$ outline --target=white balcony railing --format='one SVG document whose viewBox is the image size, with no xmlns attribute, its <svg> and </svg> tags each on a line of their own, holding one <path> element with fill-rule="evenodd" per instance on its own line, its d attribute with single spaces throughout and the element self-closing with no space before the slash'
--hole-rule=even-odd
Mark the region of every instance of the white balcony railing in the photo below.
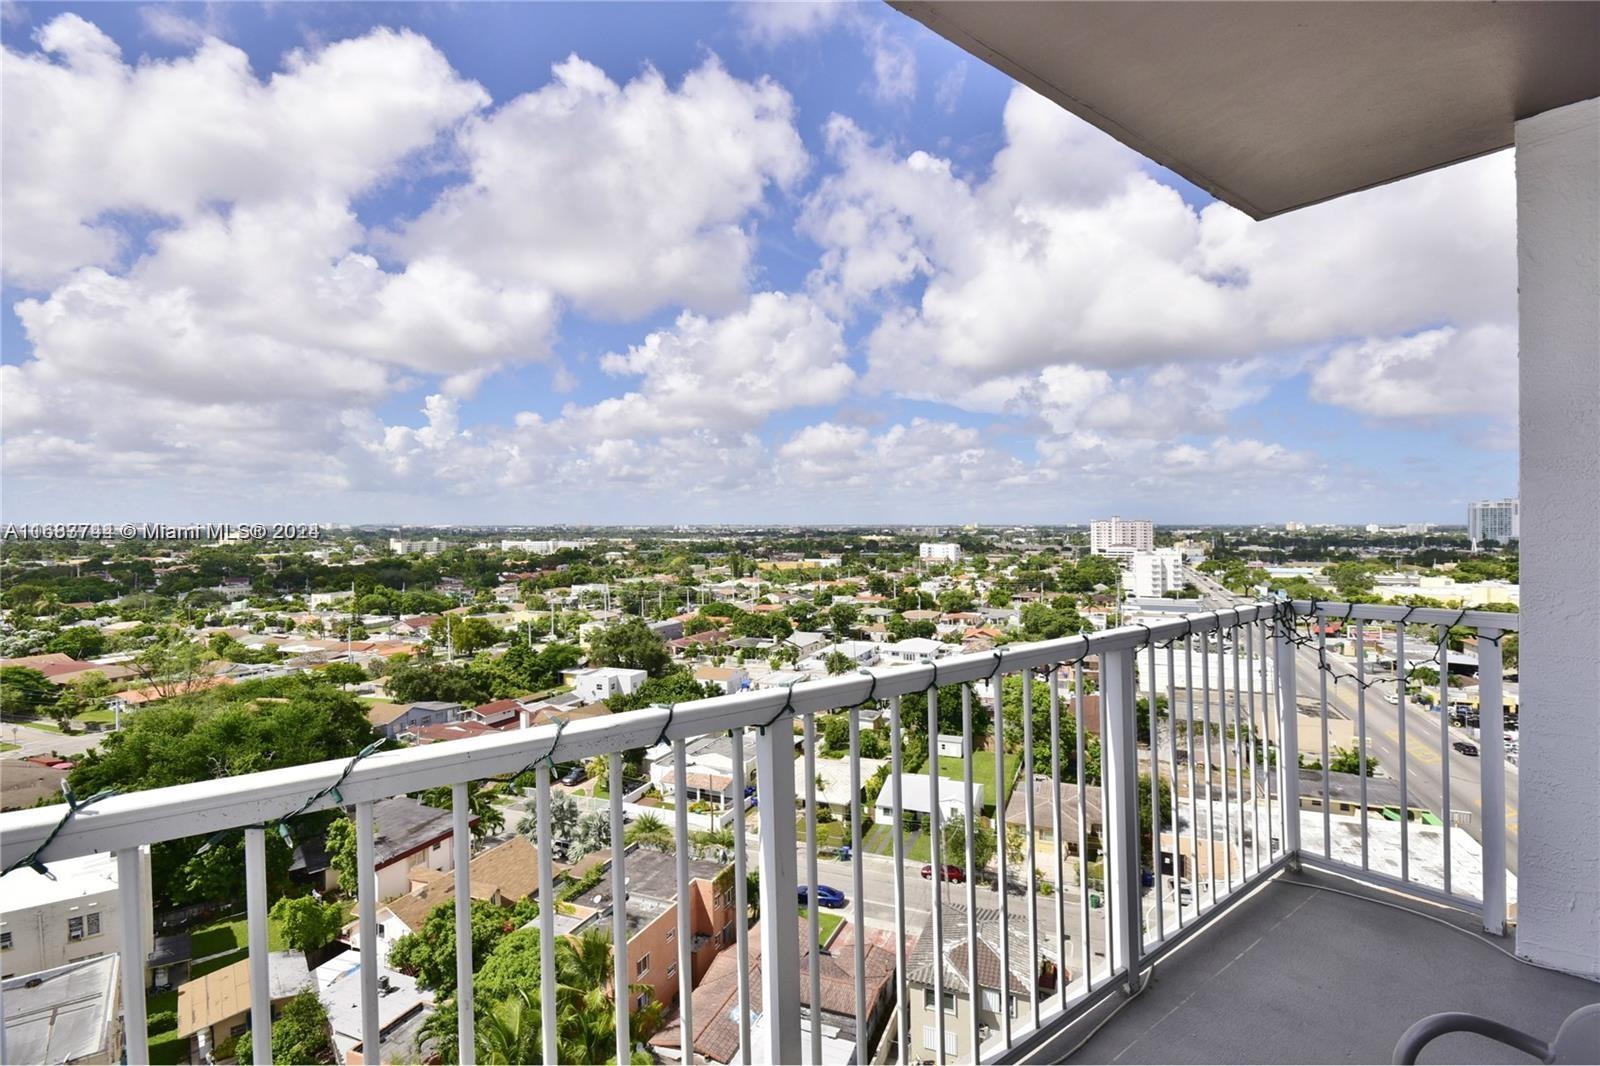
<svg viewBox="0 0 1600 1066">
<path fill-rule="evenodd" d="M 236 829 L 245 832 L 254 1061 L 271 1062 L 265 827 L 322 793 L 307 810 L 354 805 L 360 867 L 372 870 L 374 801 L 453 785 L 455 866 L 469 863 L 468 782 L 536 769 L 539 900 L 552 900 L 550 765 L 610 754 L 611 899 L 626 900 L 622 753 L 670 741 L 677 781 L 685 780 L 687 741 L 730 731 L 737 779 L 746 779 L 744 734 L 755 729 L 762 1010 L 753 1028 L 747 922 L 737 921 L 739 1062 L 821 1062 L 821 1025 L 802 1040 L 801 927 L 816 935 L 815 717 L 870 700 L 887 701 L 894 976 L 892 1035 L 898 1061 L 1007 1058 L 1123 987 L 1288 861 L 1313 862 L 1467 906 L 1497 933 L 1505 918 L 1506 814 L 1498 637 L 1518 626 L 1516 615 L 1365 605 L 1266 602 L 898 668 L 871 670 L 795 685 L 419 748 L 104 798 L 63 817 L 64 807 L 30 809 L 0 816 L 0 857 L 7 866 L 41 847 L 43 862 L 110 850 L 120 858 L 124 957 L 141 958 L 141 924 L 149 908 L 137 876 L 139 847 Z M 967 1032 L 942 1037 L 952 1049 L 925 1047 L 909 985 L 908 903 L 919 894 L 928 899 L 935 960 L 952 936 L 966 941 L 965 974 L 979 973 L 977 923 L 990 894 L 967 877 L 962 908 L 949 910 L 966 928 L 946 929 L 948 885 L 920 878 L 903 830 L 904 726 L 915 716 L 931 738 L 939 733 L 939 691 L 960 686 L 964 750 L 961 810 L 972 811 L 975 768 L 992 753 L 973 751 L 974 683 L 991 682 L 998 871 L 1012 866 L 1004 833 L 1006 750 L 1001 679 L 1021 675 L 1021 777 L 1028 794 L 1022 915 L 1012 915 L 1011 891 L 997 890 L 999 973 L 1013 973 L 1010 928 L 1020 925 L 1027 942 L 1025 998 L 1003 977 L 981 998 L 998 1009 L 966 1011 Z M 1403 665 L 1408 628 L 1468 626 L 1482 634 L 1480 818 L 1474 827 L 1484 849 L 1481 886 L 1451 880 L 1449 825 L 1462 791 L 1451 788 L 1452 736 L 1448 713 L 1420 738 L 1401 681 L 1395 680 L 1401 825 L 1399 873 L 1383 875 L 1368 848 L 1366 777 L 1361 790 L 1361 857 L 1349 863 L 1331 843 L 1328 774 L 1321 775 L 1322 846 L 1302 840 L 1300 751 L 1317 750 L 1328 767 L 1329 685 L 1346 684 L 1315 619 L 1356 625 L 1357 736 L 1366 759 L 1368 694 L 1383 690 L 1366 667 L 1366 627 L 1394 626 Z M 1060 786 L 1086 765 L 1088 683 L 1099 683 L 1104 819 L 1103 884 L 1089 878 L 1087 790 L 1077 789 L 1076 840 L 1064 840 Z M 1441 885 L 1413 877 L 1409 831 L 1415 757 L 1429 745 L 1437 796 L 1446 852 Z M 849 810 L 857 1046 L 874 1047 L 865 982 L 866 813 L 858 801 Z M 374 876 L 359 881 L 363 1062 L 381 1046 Z M 142 966 L 122 967 L 127 1062 L 148 1061 Z M 676 941 L 682 1045 L 692 1046 L 693 939 L 688 907 L 679 907 Z M 459 1061 L 474 1061 L 471 952 L 458 953 Z M 629 1059 L 630 976 L 626 962 L 614 968 L 618 1061 Z M 542 988 L 554 988 L 555 907 L 540 905 Z M 679 899 L 689 887 L 687 803 L 674 805 Z M 1315 674 L 1322 736 L 1304 744 L 1300 690 Z M 746 915 L 747 830 L 735 825 L 735 914 Z M 939 775 L 933 773 L 929 836 L 932 868 L 943 866 Z M 1033 707 L 1048 700 L 1049 766 L 1035 765 Z M 853 795 L 861 797 L 859 726 L 853 713 L 848 745 Z M 457 944 L 470 943 L 470 893 L 456 891 Z M 542 1013 L 544 1062 L 557 1062 L 555 1011 Z M 1041 896 L 1037 848 L 1052 844 L 1051 893 Z M 1049 833 L 1036 832 L 1035 782 L 1048 790 Z M 1149 873 L 1142 858 L 1141 790 L 1150 795 Z M 811 922 L 787 924 L 801 884 L 807 885 Z M 946 966 L 932 966 L 932 1003 L 945 1004 Z M 627 943 L 626 906 L 613 907 L 613 943 Z M 1040 983 L 1038 960 L 1052 960 L 1067 979 Z M 1077 750 L 1062 756 L 1063 722 L 1073 723 Z M 808 966 L 811 1004 L 819 1003 L 820 966 Z M 805 848 L 797 839 L 797 802 L 804 799 Z M 1138 721 L 1139 677 L 1153 698 Z M 1448 709 L 1449 671 L 1440 669 L 1441 707 Z M 796 724 L 806 780 L 796 783 Z M 1068 877 L 1066 851 L 1077 851 L 1076 878 Z"/>
</svg>

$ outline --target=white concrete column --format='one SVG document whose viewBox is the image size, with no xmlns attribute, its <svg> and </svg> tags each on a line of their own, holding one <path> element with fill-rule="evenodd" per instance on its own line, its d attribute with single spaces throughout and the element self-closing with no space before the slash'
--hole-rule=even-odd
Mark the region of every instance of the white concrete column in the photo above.
<svg viewBox="0 0 1600 1066">
<path fill-rule="evenodd" d="M 1600 979 L 1600 750 L 1600 99 L 1590 99 L 1525 119 L 1516 124 L 1520 346 L 1520 455 L 1522 620 L 1519 673 L 1523 708 L 1520 763 L 1518 953 L 1540 964 Z"/>
</svg>

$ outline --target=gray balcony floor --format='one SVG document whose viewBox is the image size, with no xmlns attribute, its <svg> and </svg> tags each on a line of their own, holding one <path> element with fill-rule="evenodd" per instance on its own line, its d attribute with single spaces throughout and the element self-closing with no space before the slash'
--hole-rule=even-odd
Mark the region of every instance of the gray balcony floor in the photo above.
<svg viewBox="0 0 1600 1066">
<path fill-rule="evenodd" d="M 1600 984 L 1516 962 L 1487 944 L 1422 917 L 1368 900 L 1403 900 L 1340 878 L 1308 872 L 1280 877 L 1158 965 L 1146 991 L 1118 1013 L 1068 1060 L 1069 1052 L 1111 1007 L 1101 1006 L 1082 1024 L 1058 1034 L 1027 1060 L 1032 1062 L 1135 1063 L 1390 1063 L 1395 1042 L 1414 1021 L 1434 1012 L 1457 1010 L 1487 1015 L 1549 1040 L 1572 1009 L 1600 1000 Z M 1457 1033 L 1435 1041 L 1423 1052 L 1422 1063 L 1495 1063 L 1536 1061 L 1478 1036 Z M 1460 913 L 1404 898 L 1405 904 L 1473 929 L 1471 920 Z M 1357 892 L 1364 900 L 1317 890 L 1311 884 Z"/>
</svg>

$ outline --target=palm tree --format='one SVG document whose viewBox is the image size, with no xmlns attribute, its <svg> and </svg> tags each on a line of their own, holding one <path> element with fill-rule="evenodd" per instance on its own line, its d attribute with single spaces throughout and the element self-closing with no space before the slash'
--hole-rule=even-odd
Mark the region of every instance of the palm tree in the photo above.
<svg viewBox="0 0 1600 1066">
<path fill-rule="evenodd" d="M 627 843 L 638 843 L 642 846 L 661 851 L 671 851 L 676 840 L 672 831 L 660 818 L 650 814 L 644 814 L 639 816 L 626 832 L 625 839 Z"/>
<path fill-rule="evenodd" d="M 596 784 L 596 788 L 607 781 L 609 768 L 609 755 L 598 755 L 588 760 L 585 764 L 585 770 L 587 774 Z"/>
<path fill-rule="evenodd" d="M 513 996 L 493 1005 L 478 1022 L 476 1032 L 479 1060 L 489 1066 L 512 1066 L 541 1063 L 543 1050 L 539 1008 L 526 989 L 519 988 Z"/>
</svg>

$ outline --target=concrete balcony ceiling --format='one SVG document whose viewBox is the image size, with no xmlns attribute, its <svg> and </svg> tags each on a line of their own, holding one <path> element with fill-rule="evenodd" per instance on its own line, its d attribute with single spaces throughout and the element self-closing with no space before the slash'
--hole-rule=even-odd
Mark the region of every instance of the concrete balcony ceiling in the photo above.
<svg viewBox="0 0 1600 1066">
<path fill-rule="evenodd" d="M 1261 219 L 1512 146 L 1514 121 L 1600 95 L 1600 4 L 1594 3 L 1071 3 L 953 0 L 890 0 L 898 10 L 1253 218 Z"/>
</svg>

